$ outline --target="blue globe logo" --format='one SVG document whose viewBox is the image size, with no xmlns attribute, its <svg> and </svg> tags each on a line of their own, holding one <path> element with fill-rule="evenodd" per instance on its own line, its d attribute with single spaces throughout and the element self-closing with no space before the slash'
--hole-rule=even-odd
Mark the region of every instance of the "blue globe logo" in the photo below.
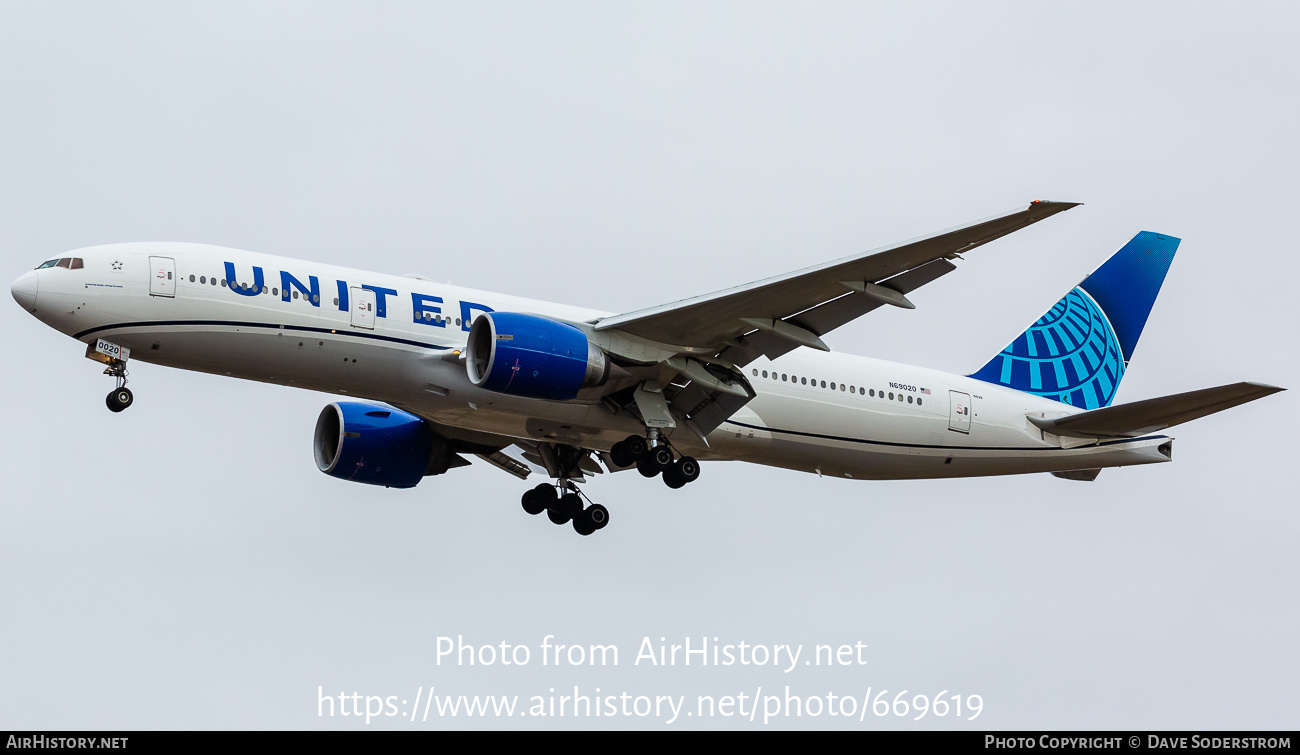
<svg viewBox="0 0 1300 755">
<path fill-rule="evenodd" d="M 1124 372 L 1125 366 L 1118 340 L 1108 319 L 1094 300 L 1082 288 L 1076 287 L 973 377 L 1088 409 L 1110 405 Z"/>
</svg>

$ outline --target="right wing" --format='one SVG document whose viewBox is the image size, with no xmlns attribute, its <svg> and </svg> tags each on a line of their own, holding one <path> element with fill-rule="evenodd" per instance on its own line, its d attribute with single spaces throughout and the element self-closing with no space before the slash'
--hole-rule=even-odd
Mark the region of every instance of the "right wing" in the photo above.
<svg viewBox="0 0 1300 755">
<path fill-rule="evenodd" d="M 970 250 L 1073 207 L 1078 203 L 1036 201 L 1024 209 L 924 238 L 814 266 L 772 278 L 657 307 L 601 319 L 594 324 L 596 331 L 615 330 L 661 343 L 677 345 L 697 353 L 709 350 L 740 367 L 763 354 L 772 359 L 801 345 L 828 350 L 818 337 L 884 304 L 912 308 L 905 294 L 955 269 L 951 260 Z"/>
</svg>

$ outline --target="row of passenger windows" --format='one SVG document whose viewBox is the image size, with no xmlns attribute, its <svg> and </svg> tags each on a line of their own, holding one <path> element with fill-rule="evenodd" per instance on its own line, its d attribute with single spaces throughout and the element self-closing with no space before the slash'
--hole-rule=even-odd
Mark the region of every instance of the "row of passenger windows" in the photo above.
<svg viewBox="0 0 1300 755">
<path fill-rule="evenodd" d="M 883 390 L 879 391 L 865 387 L 860 389 L 856 386 L 827 381 L 794 376 L 783 373 L 772 372 L 770 376 L 772 379 L 831 390 L 836 390 L 866 397 L 877 397 L 889 400 L 905 401 L 910 404 L 922 405 L 922 398 L 902 393 L 887 392 Z M 770 373 L 764 369 L 761 373 L 761 377 L 768 378 Z M 760 376 L 760 371 L 756 369 L 751 371 L 754 377 Z"/>
<path fill-rule="evenodd" d="M 210 279 L 205 276 L 197 276 L 197 282 L 201 284 L 219 285 L 225 287 L 228 285 L 226 279 L 220 279 L 214 276 Z M 261 293 L 279 296 L 280 294 L 278 287 L 271 288 L 266 286 L 262 286 Z M 314 303 L 319 303 L 319 295 L 313 295 L 309 297 L 305 294 L 301 294 L 302 298 L 306 299 L 309 298 Z M 254 288 L 247 283 L 238 283 L 236 287 L 246 290 L 250 290 Z M 295 289 L 292 293 L 292 298 L 296 299 L 300 298 L 300 292 Z M 196 282 L 196 275 L 190 275 L 188 280 L 192 283 Z M 338 304 L 337 297 L 333 300 L 336 307 Z"/>
<path fill-rule="evenodd" d="M 444 323 L 449 324 L 453 322 L 452 318 L 431 313 L 426 311 L 422 316 L 424 320 L 436 323 Z M 454 322 L 456 326 L 461 326 L 462 322 L 461 318 L 455 318 Z"/>
<path fill-rule="evenodd" d="M 196 282 L 205 285 L 209 284 L 214 286 L 219 285 L 225 288 L 228 284 L 226 280 L 215 277 L 199 276 L 190 275 L 188 280 L 192 283 Z M 432 322 L 439 322 L 452 323 L 452 318 L 425 312 L 423 318 Z M 280 295 L 278 287 L 269 287 L 263 286 L 260 293 L 276 296 Z M 309 299 L 314 303 L 319 303 L 319 295 L 308 296 L 302 293 L 302 298 Z M 244 290 L 249 290 L 253 287 L 245 283 L 238 283 L 238 287 Z M 300 291 L 292 290 L 292 299 L 300 299 Z M 461 318 L 454 318 L 455 326 L 462 326 Z M 339 305 L 339 300 L 336 296 L 333 300 L 334 307 Z M 43 267 L 51 266 L 47 262 Z"/>
</svg>

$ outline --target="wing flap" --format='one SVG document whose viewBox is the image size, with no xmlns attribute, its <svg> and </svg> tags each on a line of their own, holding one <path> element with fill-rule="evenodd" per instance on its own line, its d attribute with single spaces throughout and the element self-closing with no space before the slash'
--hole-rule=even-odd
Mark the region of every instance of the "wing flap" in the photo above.
<svg viewBox="0 0 1300 755">
<path fill-rule="evenodd" d="M 479 458 L 508 473 L 522 480 L 527 478 L 530 474 L 532 470 L 525 464 L 507 455 L 500 451 L 488 454 L 475 454 Z"/>
<path fill-rule="evenodd" d="M 805 328 L 818 335 L 823 335 L 883 305 L 881 300 L 864 293 L 853 292 L 788 318 L 792 323 Z M 884 281 L 879 285 L 902 294 L 908 293 L 956 269 L 955 265 L 946 259 L 937 259 Z"/>
<path fill-rule="evenodd" d="M 1047 432 L 1068 437 L 1099 438 L 1138 437 L 1234 407 L 1285 390 L 1275 386 L 1250 382 L 1237 383 L 1092 410 L 1068 416 L 1055 418 L 1028 417 L 1032 423 Z"/>
<path fill-rule="evenodd" d="M 849 292 L 844 295 L 789 318 L 785 321 L 821 336 L 885 304 L 882 300 L 860 292 Z M 796 348 L 797 344 L 769 333 L 758 332 L 745 336 L 740 345 L 728 347 L 720 356 L 742 367 L 761 356 L 775 359 Z M 937 259 L 884 281 L 880 285 L 902 294 L 906 294 L 956 269 L 955 265 L 946 259 Z"/>
</svg>

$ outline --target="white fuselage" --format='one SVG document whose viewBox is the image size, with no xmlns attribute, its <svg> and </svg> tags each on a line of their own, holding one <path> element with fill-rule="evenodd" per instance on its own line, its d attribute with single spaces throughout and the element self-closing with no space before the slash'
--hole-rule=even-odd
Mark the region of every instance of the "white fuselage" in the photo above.
<svg viewBox="0 0 1300 755">
<path fill-rule="evenodd" d="M 456 287 L 413 277 L 394 276 L 219 247 L 174 243 L 140 243 L 94 247 L 66 253 L 84 260 L 82 269 L 46 268 L 16 282 L 36 291 L 33 315 L 60 331 L 90 344 L 101 338 L 130 349 L 130 359 L 386 402 L 467 434 L 484 433 L 605 450 L 626 436 L 645 432 L 639 421 L 596 400 L 548 401 L 497 394 L 471 384 L 463 363 L 444 357 L 464 347 L 473 318 L 482 311 L 521 312 L 573 322 L 587 322 L 611 313 Z M 681 428 L 670 436 L 674 446 L 701 459 L 731 459 L 855 479 L 938 478 L 1072 470 L 1168 461 L 1170 438 L 1161 436 L 1093 442 L 1047 435 L 1027 420 L 1028 415 L 1054 417 L 1079 411 L 1067 405 L 963 376 L 868 358 L 800 349 L 775 360 L 760 359 L 744 368 L 757 396 L 707 437 L 708 444 Z M 173 279 L 163 280 L 150 258 L 171 260 Z M 372 313 L 352 311 L 367 291 L 375 292 Z M 224 284 L 230 262 L 239 290 Z M 254 293 L 255 268 L 260 269 L 263 292 Z"/>
</svg>

